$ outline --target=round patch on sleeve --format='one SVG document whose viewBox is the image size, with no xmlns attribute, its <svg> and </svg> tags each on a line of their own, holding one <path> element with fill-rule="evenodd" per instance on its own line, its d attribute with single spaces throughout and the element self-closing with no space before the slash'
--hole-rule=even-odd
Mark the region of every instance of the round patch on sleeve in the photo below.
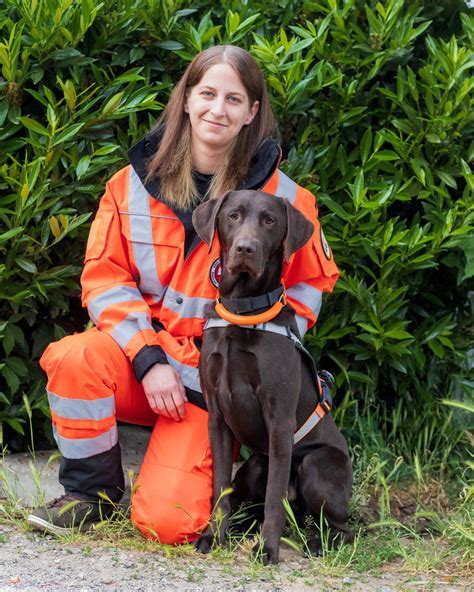
<svg viewBox="0 0 474 592">
<path fill-rule="evenodd" d="M 211 267 L 210 272 L 210 278 L 211 282 L 215 288 L 219 288 L 219 286 L 222 274 L 222 271 L 219 258 L 214 261 L 214 262 Z"/>
<path fill-rule="evenodd" d="M 322 227 L 320 227 L 320 235 L 321 243 L 324 254 L 329 261 L 331 258 L 331 250 L 329 245 L 325 237 Z"/>
</svg>

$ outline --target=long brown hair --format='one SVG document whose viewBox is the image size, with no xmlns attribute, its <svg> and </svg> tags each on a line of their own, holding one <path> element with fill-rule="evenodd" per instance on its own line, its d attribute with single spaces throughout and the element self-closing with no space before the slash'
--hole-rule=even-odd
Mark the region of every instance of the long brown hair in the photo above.
<svg viewBox="0 0 474 592">
<path fill-rule="evenodd" d="M 180 209 L 187 209 L 195 203 L 198 196 L 192 173 L 193 169 L 191 143 L 191 127 L 188 115 L 184 110 L 186 96 L 190 89 L 199 83 L 206 71 L 215 65 L 225 63 L 234 68 L 247 92 L 251 106 L 259 100 L 259 109 L 252 122 L 241 129 L 232 146 L 226 159 L 215 172 L 208 194 L 212 198 L 222 194 L 226 191 L 238 188 L 245 178 L 252 158 L 264 140 L 276 133 L 276 122 L 269 101 L 265 82 L 262 74 L 254 58 L 246 51 L 236 46 L 224 45 L 209 48 L 198 54 L 188 66 L 175 88 L 163 113 L 157 123 L 157 127 L 164 125 L 164 132 L 158 150 L 148 163 L 147 180 L 155 176 L 159 177 L 160 191 L 167 201 Z"/>
</svg>

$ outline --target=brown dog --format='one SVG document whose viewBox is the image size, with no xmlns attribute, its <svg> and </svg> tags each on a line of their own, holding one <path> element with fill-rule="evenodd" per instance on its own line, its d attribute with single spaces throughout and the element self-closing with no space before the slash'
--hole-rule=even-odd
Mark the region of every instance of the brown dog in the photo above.
<svg viewBox="0 0 474 592">
<path fill-rule="evenodd" d="M 290 479 L 295 492 L 294 506 L 300 519 L 309 513 L 319 525 L 321 509 L 329 526 L 332 540 L 348 541 L 352 539 L 347 524 L 352 471 L 346 442 L 329 413 L 294 447 L 293 440 L 296 428 L 304 424 L 314 410 L 318 400 L 317 379 L 288 334 L 288 327 L 295 336 L 299 336 L 292 306 L 286 304 L 271 325 L 285 328 L 281 334 L 233 324 L 205 329 L 200 360 L 200 380 L 209 411 L 209 431 L 213 462 L 213 505 L 221 510 L 221 518 L 213 520 L 194 545 L 200 552 L 208 553 L 214 541 L 219 545 L 225 542 L 231 506 L 230 496 L 220 494 L 231 485 L 234 437 L 255 453 L 236 475 L 237 497 L 264 502 L 263 543 L 263 562 L 278 563 L 280 538 L 285 521 L 285 512 L 282 501 L 287 495 Z M 279 291 L 283 262 L 309 240 L 313 232 L 313 225 L 285 199 L 254 191 L 236 191 L 197 206 L 192 220 L 199 236 L 210 246 L 217 228 L 221 249 L 220 257 L 222 270 L 219 295 L 223 304 L 235 303 L 245 310 L 248 302 L 262 306 L 251 314 L 265 311 L 267 307 L 258 297 L 264 294 L 266 299 Z M 314 540 L 313 551 L 318 552 L 321 541 Z M 213 308 L 208 314 L 211 319 L 219 317 Z"/>
</svg>

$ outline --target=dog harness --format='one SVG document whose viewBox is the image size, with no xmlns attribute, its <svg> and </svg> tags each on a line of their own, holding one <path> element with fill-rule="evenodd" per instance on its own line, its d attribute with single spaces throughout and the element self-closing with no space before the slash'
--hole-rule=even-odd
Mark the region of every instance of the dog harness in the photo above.
<svg viewBox="0 0 474 592">
<path fill-rule="evenodd" d="M 204 327 L 204 331 L 211 328 L 224 328 L 230 326 L 239 326 L 243 328 L 261 331 L 267 331 L 278 334 L 291 339 L 298 350 L 310 363 L 318 388 L 319 398 L 316 407 L 302 426 L 298 428 L 294 435 L 294 444 L 296 444 L 308 434 L 330 410 L 332 406 L 332 400 L 330 392 L 334 379 L 332 375 L 327 371 L 318 372 L 313 358 L 309 352 L 303 345 L 300 340 L 291 330 L 289 326 L 282 326 L 271 322 L 267 322 L 251 325 L 236 324 L 228 321 L 222 318 L 218 319 L 207 319 Z"/>
</svg>

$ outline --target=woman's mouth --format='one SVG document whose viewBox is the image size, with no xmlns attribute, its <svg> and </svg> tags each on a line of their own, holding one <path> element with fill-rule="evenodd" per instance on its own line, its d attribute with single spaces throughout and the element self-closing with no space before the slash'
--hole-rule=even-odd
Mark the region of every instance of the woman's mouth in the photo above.
<svg viewBox="0 0 474 592">
<path fill-rule="evenodd" d="M 218 127 L 227 127 L 227 125 L 220 123 L 204 119 L 203 120 L 203 121 L 211 125 Z"/>
</svg>

